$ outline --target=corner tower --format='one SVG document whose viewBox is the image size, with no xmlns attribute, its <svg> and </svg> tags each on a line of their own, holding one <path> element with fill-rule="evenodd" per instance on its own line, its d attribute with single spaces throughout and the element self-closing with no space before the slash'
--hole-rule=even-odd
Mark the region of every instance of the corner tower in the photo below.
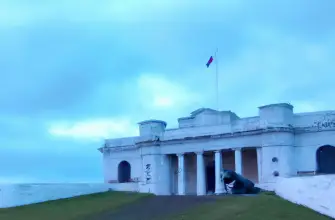
<svg viewBox="0 0 335 220">
<path fill-rule="evenodd" d="M 277 127 L 282 127 L 291 126 L 293 123 L 293 106 L 287 103 L 280 103 L 276 104 L 272 104 L 259 107 L 259 115 L 261 122 L 262 125 Z"/>
<path fill-rule="evenodd" d="M 170 163 L 168 155 L 164 155 L 160 153 L 160 148 L 159 144 L 154 146 L 149 144 L 148 146 L 141 146 L 142 169 L 141 182 L 139 186 L 140 192 L 151 193 L 158 195 L 170 195 L 170 175 L 169 177 L 170 169 Z M 167 123 L 165 121 L 157 120 L 147 120 L 138 123 L 139 125 L 140 140 L 143 142 L 153 142 L 160 141 L 164 134 L 166 127 Z"/>
<path fill-rule="evenodd" d="M 270 183 L 275 182 L 278 176 L 282 176 L 285 177 L 294 175 L 295 170 L 295 166 L 293 158 L 294 148 L 294 135 L 292 126 L 293 122 L 293 106 L 287 103 L 279 103 L 277 104 L 272 104 L 259 107 L 260 126 L 263 130 L 261 137 L 261 164 L 262 170 L 261 181 L 265 183 Z"/>
</svg>

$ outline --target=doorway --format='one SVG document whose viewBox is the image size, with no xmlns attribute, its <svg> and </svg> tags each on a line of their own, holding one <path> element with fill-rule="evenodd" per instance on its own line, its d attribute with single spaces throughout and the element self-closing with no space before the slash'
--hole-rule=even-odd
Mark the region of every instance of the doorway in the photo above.
<svg viewBox="0 0 335 220">
<path fill-rule="evenodd" d="M 206 169 L 206 178 L 207 192 L 211 192 L 214 193 L 215 191 L 215 163 L 214 161 L 207 164 Z"/>
<path fill-rule="evenodd" d="M 259 181 L 258 172 L 257 149 L 255 148 L 246 148 L 242 150 L 242 175 L 246 178 L 250 180 L 255 183 L 258 183 Z"/>
<path fill-rule="evenodd" d="M 123 161 L 119 163 L 118 168 L 118 182 L 121 183 L 130 182 L 131 174 L 131 167 L 129 163 L 130 162 L 124 161 Z"/>
<path fill-rule="evenodd" d="M 317 169 L 317 173 L 322 174 L 335 174 L 335 159 L 334 161 L 335 155 L 335 148 L 334 146 L 326 145 L 319 147 L 319 148 L 316 153 Z"/>
</svg>

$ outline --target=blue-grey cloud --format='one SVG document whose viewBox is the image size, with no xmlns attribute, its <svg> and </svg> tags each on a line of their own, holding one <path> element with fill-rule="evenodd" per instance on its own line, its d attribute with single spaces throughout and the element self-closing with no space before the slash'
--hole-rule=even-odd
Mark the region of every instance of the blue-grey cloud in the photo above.
<svg viewBox="0 0 335 220">
<path fill-rule="evenodd" d="M 44 181 L 91 179 L 101 175 L 98 147 L 101 139 L 106 134 L 112 137 L 133 134 L 137 121 L 149 118 L 156 118 L 168 121 L 169 126 L 176 126 L 176 118 L 187 114 L 198 107 L 215 107 L 215 68 L 204 68 L 208 58 L 219 47 L 220 108 L 233 110 L 241 116 L 258 114 L 256 106 L 273 102 L 289 101 L 296 105 L 296 111 L 330 109 L 335 107 L 329 100 L 334 92 L 331 82 L 335 81 L 333 61 L 335 48 L 334 39 L 335 3 L 330 0 L 323 1 L 305 0 L 272 2 L 263 0 L 251 1 L 189 1 L 102 1 L 28 1 L 17 0 L 0 2 L 0 69 L 1 73 L 0 90 L 0 125 L 1 137 L 0 155 L 1 167 L 12 167 L 0 170 L 0 176 L 21 177 Z M 94 138 L 91 140 L 79 139 L 83 136 Z M 101 133 L 101 129 L 109 130 Z"/>
</svg>

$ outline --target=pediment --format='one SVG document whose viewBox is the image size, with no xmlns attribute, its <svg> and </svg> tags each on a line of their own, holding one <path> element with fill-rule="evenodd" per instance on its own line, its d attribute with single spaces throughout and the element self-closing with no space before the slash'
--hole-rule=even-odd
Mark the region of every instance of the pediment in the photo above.
<svg viewBox="0 0 335 220">
<path fill-rule="evenodd" d="M 191 116 L 194 117 L 200 114 L 209 113 L 218 113 L 218 111 L 210 108 L 200 108 L 196 110 L 192 112 L 191 111 Z"/>
</svg>

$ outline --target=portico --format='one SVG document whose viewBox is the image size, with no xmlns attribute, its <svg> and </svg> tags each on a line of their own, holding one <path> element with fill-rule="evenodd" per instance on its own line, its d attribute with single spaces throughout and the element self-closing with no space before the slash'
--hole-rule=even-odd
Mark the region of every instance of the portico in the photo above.
<svg viewBox="0 0 335 220">
<path fill-rule="evenodd" d="M 211 188 L 215 194 L 220 194 L 224 193 L 224 187 L 221 181 L 221 170 L 226 169 L 233 170 L 240 174 L 243 174 L 242 153 L 242 148 L 235 149 L 226 149 L 211 151 L 199 151 L 197 152 L 176 154 L 179 163 L 175 167 L 175 171 L 177 171 L 177 192 L 174 193 L 172 189 L 171 194 L 185 195 L 188 194 L 205 195 L 211 192 Z M 258 164 L 257 164 L 249 169 L 249 175 L 254 179 L 258 177 Z M 250 158 L 247 154 L 244 158 L 246 164 L 252 164 L 258 158 Z M 191 163 L 186 163 L 185 161 L 192 157 L 196 159 L 191 161 Z M 213 179 L 214 188 L 210 186 L 211 184 L 210 178 Z M 248 151 L 253 150 L 253 148 L 247 149 L 245 150 Z M 173 186 L 173 178 L 171 178 L 171 183 Z M 211 168 L 215 171 L 211 173 L 210 170 Z M 211 163 L 214 162 L 214 166 L 211 167 Z M 192 180 L 194 180 L 189 183 L 186 182 Z M 258 182 L 258 179 L 255 181 Z"/>
</svg>

